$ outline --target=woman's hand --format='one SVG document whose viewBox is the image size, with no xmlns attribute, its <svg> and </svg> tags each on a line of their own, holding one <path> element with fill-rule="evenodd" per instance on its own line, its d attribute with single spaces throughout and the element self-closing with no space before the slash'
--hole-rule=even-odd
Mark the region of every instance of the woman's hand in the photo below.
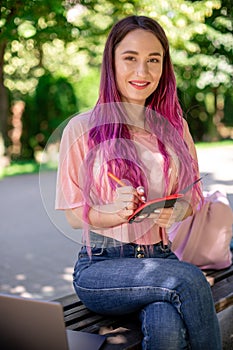
<svg viewBox="0 0 233 350">
<path fill-rule="evenodd" d="M 136 189 L 130 186 L 125 186 L 117 188 L 116 192 L 115 199 L 112 203 L 101 205 L 95 205 L 90 208 L 88 216 L 88 223 L 91 227 L 99 229 L 103 229 L 116 226 L 127 222 L 130 215 L 132 215 L 134 211 L 140 203 L 145 202 L 144 188 L 140 186 Z M 80 207 L 72 209 L 66 209 L 66 216 L 69 223 L 73 228 L 79 228 L 83 227 L 83 207 Z"/>
<path fill-rule="evenodd" d="M 193 213 L 192 208 L 188 202 L 184 200 L 178 200 L 174 206 L 175 207 L 166 208 L 156 209 L 153 214 L 150 215 L 150 218 L 154 219 L 154 220 L 160 227 L 169 228 L 176 222 L 179 222 L 185 219 Z"/>
<path fill-rule="evenodd" d="M 117 213 L 121 218 L 127 220 L 133 213 L 141 203 L 145 202 L 146 199 L 144 193 L 144 189 L 141 185 L 136 189 L 131 186 L 124 186 L 122 187 L 118 187 L 116 191 L 116 195 L 114 203 L 115 208 L 116 206 Z"/>
</svg>

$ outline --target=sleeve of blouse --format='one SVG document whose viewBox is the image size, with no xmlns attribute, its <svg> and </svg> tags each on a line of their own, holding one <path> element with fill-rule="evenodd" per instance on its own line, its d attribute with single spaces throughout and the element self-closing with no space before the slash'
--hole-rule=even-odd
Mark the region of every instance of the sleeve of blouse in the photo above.
<svg viewBox="0 0 233 350">
<path fill-rule="evenodd" d="M 55 205 L 55 209 L 60 209 L 62 210 L 76 208 L 84 205 L 81 176 L 81 168 L 83 163 L 84 155 L 85 141 L 85 137 L 84 133 L 80 132 L 81 126 L 75 116 L 67 125 L 64 129 L 60 145 L 59 154 L 59 160 L 57 176 L 56 193 Z M 79 131 L 77 136 L 77 130 Z"/>
</svg>

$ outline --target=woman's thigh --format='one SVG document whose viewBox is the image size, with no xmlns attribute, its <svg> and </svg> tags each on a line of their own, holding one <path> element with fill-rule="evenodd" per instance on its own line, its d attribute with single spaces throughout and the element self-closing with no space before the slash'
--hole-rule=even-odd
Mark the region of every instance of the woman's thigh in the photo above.
<svg viewBox="0 0 233 350">
<path fill-rule="evenodd" d="M 179 309 L 182 302 L 186 302 L 186 298 L 193 298 L 193 303 L 200 302 L 200 294 L 206 293 L 207 288 L 205 278 L 200 270 L 193 265 L 184 263 L 177 260 L 167 259 L 148 258 L 144 259 L 128 258 L 117 258 L 88 264 L 74 275 L 74 287 L 81 300 L 85 302 L 86 306 L 98 312 L 119 314 L 133 312 L 139 310 L 145 305 L 158 301 L 165 301 L 173 303 Z"/>
</svg>

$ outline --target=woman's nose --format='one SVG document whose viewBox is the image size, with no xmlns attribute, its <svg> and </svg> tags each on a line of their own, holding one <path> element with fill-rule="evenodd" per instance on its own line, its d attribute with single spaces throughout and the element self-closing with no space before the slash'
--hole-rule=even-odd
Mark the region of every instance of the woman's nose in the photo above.
<svg viewBox="0 0 233 350">
<path fill-rule="evenodd" d="M 137 69 L 136 75 L 139 77 L 145 77 L 147 75 L 148 71 L 147 62 L 142 62 L 138 64 Z"/>
</svg>

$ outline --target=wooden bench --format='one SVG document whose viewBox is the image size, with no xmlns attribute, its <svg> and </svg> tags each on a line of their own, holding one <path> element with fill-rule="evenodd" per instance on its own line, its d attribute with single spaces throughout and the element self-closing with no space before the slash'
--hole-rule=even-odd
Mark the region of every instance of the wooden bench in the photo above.
<svg viewBox="0 0 233 350">
<path fill-rule="evenodd" d="M 140 342 L 141 344 L 142 335 L 140 329 L 140 324 L 135 314 L 126 315 L 119 317 L 108 317 L 94 313 L 87 309 L 77 297 L 76 294 L 72 294 L 55 300 L 59 302 L 63 305 L 64 313 L 64 317 L 65 325 L 67 329 L 82 331 L 92 333 L 106 334 L 107 340 L 102 349 L 105 350 L 141 350 Z M 224 310 L 233 304 L 233 264 L 229 268 L 218 271 L 214 270 L 204 272 L 208 281 L 210 283 L 217 313 Z"/>
</svg>

